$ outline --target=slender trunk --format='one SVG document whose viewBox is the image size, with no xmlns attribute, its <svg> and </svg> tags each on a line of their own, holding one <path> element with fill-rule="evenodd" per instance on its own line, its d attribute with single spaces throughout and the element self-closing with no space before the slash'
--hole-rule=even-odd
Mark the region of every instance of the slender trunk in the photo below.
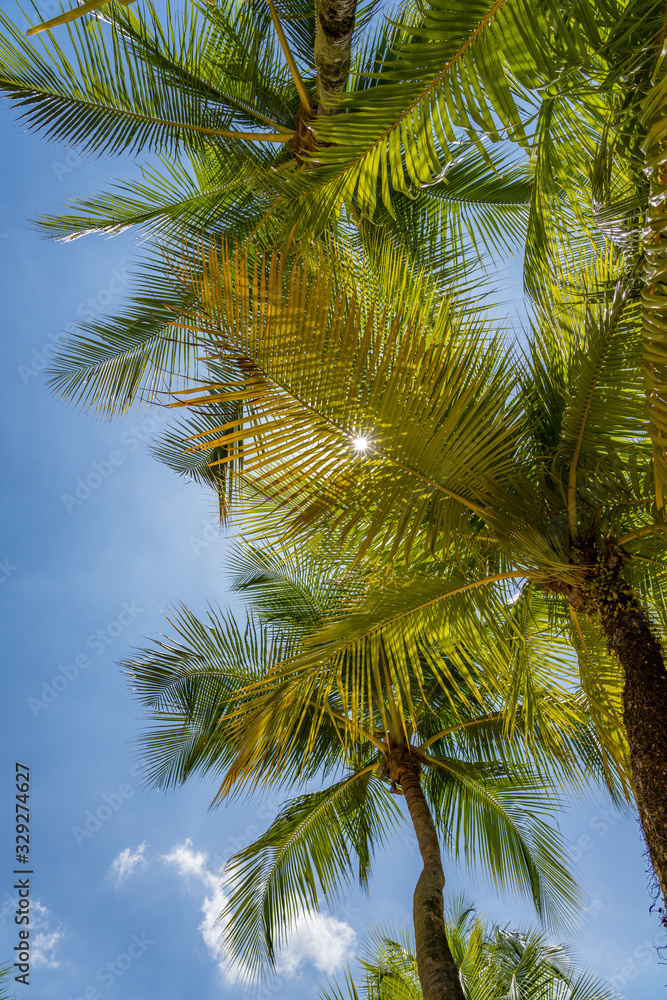
<svg viewBox="0 0 667 1000">
<path fill-rule="evenodd" d="M 654 634 L 646 613 L 633 601 L 603 617 L 603 626 L 610 648 L 617 654 L 625 672 L 623 701 L 625 726 L 630 750 L 632 771 L 639 813 L 650 856 L 663 896 L 662 920 L 667 927 L 667 674 L 659 641 Z"/>
<path fill-rule="evenodd" d="M 318 0 L 317 11 L 317 21 L 314 54 L 317 77 L 318 114 L 326 115 L 335 113 L 335 104 L 331 104 L 331 98 L 345 92 L 350 68 L 352 36 L 354 30 L 357 0 Z"/>
<path fill-rule="evenodd" d="M 464 1000 L 457 967 L 453 959 L 445 933 L 443 892 L 445 881 L 438 836 L 428 804 L 421 788 L 419 759 L 404 745 L 392 751 L 387 758 L 386 767 L 390 777 L 400 785 L 409 809 L 423 862 L 423 869 L 419 877 L 413 899 L 413 914 L 418 972 L 424 1000 Z"/>
</svg>

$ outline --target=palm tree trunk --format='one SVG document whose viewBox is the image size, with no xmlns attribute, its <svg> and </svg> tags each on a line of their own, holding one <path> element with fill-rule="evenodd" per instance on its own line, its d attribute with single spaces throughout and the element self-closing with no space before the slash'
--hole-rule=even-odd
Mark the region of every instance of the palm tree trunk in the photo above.
<svg viewBox="0 0 667 1000">
<path fill-rule="evenodd" d="M 331 98 L 345 92 L 350 66 L 352 37 L 354 30 L 357 0 L 318 0 L 317 11 L 317 21 L 314 54 L 317 76 L 318 115 L 326 115 L 335 113 L 335 104 L 331 104 Z"/>
<path fill-rule="evenodd" d="M 601 555 L 591 542 L 586 551 L 579 550 L 579 561 L 584 569 L 584 578 L 579 585 L 553 581 L 547 589 L 565 595 L 575 612 L 583 612 L 594 624 L 601 625 L 610 651 L 617 655 L 624 671 L 623 718 L 629 749 L 635 795 L 646 844 L 662 897 L 661 920 L 667 927 L 667 671 L 660 643 L 652 628 L 649 617 L 623 575 L 624 556 L 615 539 L 607 537 Z"/>
<path fill-rule="evenodd" d="M 663 902 L 662 919 L 667 927 L 667 674 L 660 644 L 653 632 L 647 615 L 634 599 L 611 608 L 608 614 L 603 614 L 603 627 L 610 647 L 618 656 L 625 673 L 624 695 L 624 721 L 630 750 L 632 771 L 639 813 L 652 864 L 662 891 Z"/>
<path fill-rule="evenodd" d="M 408 806 L 423 862 L 423 869 L 419 877 L 413 899 L 413 915 L 418 972 L 424 1000 L 465 1000 L 457 968 L 452 956 L 445 931 L 443 891 L 445 880 L 438 837 L 431 813 L 421 787 L 419 759 L 405 746 L 394 749 L 387 757 L 386 767 L 391 779 L 400 785 Z"/>
</svg>

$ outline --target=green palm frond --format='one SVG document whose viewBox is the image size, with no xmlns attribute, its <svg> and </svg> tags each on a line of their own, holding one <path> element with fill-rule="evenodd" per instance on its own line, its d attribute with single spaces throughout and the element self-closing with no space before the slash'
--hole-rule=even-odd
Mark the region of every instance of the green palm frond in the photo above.
<svg viewBox="0 0 667 1000">
<path fill-rule="evenodd" d="M 12 978 L 13 968 L 10 964 L 0 967 L 0 1000 L 16 1000 L 16 996 L 14 992 L 10 993 L 8 984 Z"/>
<path fill-rule="evenodd" d="M 470 511 L 483 514 L 485 505 L 502 489 L 519 429 L 506 403 L 512 387 L 498 346 L 489 338 L 485 324 L 460 310 L 392 251 L 386 253 L 386 275 L 396 288 L 389 302 L 358 279 L 349 289 L 344 271 L 340 279 L 326 272 L 310 278 L 299 264 L 288 271 L 276 255 L 259 268 L 241 254 L 231 259 L 224 248 L 206 248 L 184 266 L 183 278 L 198 295 L 200 306 L 193 321 L 209 339 L 217 339 L 227 357 L 242 357 L 252 364 L 253 375 L 213 386 L 221 402 L 232 398 L 249 402 L 241 427 L 212 429 L 198 447 L 235 445 L 228 461 L 249 478 L 261 476 L 265 490 L 302 505 L 301 526 L 317 519 L 324 511 L 337 512 L 342 499 L 348 512 L 342 525 L 348 530 L 369 508 L 378 511 L 367 530 L 366 543 L 381 532 L 394 539 L 409 525 L 427 520 L 436 533 L 461 530 Z M 187 391 L 182 405 L 200 405 L 195 388 Z M 363 441 L 362 454 L 354 458 L 354 440 Z"/>
<path fill-rule="evenodd" d="M 550 824 L 540 817 L 540 813 L 551 817 L 557 800 L 552 789 L 547 787 L 543 776 L 531 776 L 530 771 L 515 770 L 508 778 L 491 778 L 481 781 L 461 762 L 433 757 L 434 766 L 427 771 L 424 782 L 438 824 L 456 855 L 460 853 L 467 865 L 475 864 L 504 890 L 527 895 L 544 921 L 549 924 L 567 923 L 581 906 L 583 897 L 570 872 L 565 843 Z"/>
<path fill-rule="evenodd" d="M 228 715 L 237 708 L 237 693 L 257 681 L 275 656 L 280 658 L 290 651 L 289 639 L 277 640 L 250 615 L 242 628 L 231 615 L 210 610 L 203 622 L 184 606 L 169 612 L 167 620 L 175 632 L 175 639 L 157 641 L 137 658 L 128 660 L 124 664 L 134 692 L 157 724 L 139 739 L 146 763 L 145 775 L 150 783 L 162 788 L 181 783 L 191 774 L 224 771 L 229 764 L 230 751 L 223 737 Z"/>
<path fill-rule="evenodd" d="M 532 188 L 531 175 L 526 165 L 510 158 L 506 150 L 498 152 L 492 148 L 481 151 L 472 143 L 456 149 L 456 157 L 449 164 L 440 181 L 421 188 L 410 196 L 394 194 L 391 213 L 382 205 L 378 205 L 373 223 L 392 239 L 407 247 L 414 260 L 432 271 L 441 271 L 448 280 L 461 286 L 464 276 L 477 265 L 489 268 L 519 252 L 525 242 Z"/>
<path fill-rule="evenodd" d="M 121 228 L 132 223 L 161 228 L 174 237 L 166 246 L 154 251 L 143 261 L 133 288 L 131 304 L 124 314 L 86 325 L 58 350 L 50 370 L 52 388 L 66 399 L 90 407 L 103 416 L 122 413 L 136 401 L 164 401 L 177 383 L 192 377 L 199 368 L 192 363 L 198 340 L 211 332 L 188 330 L 188 308 L 195 305 L 196 293 L 181 282 L 170 281 L 166 262 L 178 257 L 185 227 L 208 226 L 222 204 L 225 208 L 226 230 L 237 238 L 255 224 L 263 209 L 250 175 L 254 170 L 267 171 L 257 158 L 254 166 L 236 170 L 232 159 L 221 164 L 221 177 L 211 176 L 210 198 L 201 199 L 196 177 L 185 164 L 163 162 L 162 169 L 146 173 L 146 183 L 87 204 L 94 213 L 76 221 L 87 229 L 110 225 Z M 421 222 L 415 230 L 405 217 L 405 226 L 392 223 L 395 243 L 391 256 L 385 237 L 370 235 L 357 245 L 348 267 L 366 272 L 373 268 L 377 279 L 381 274 L 385 295 L 399 269 L 397 265 L 408 253 L 399 282 L 404 284 L 411 268 L 420 268 L 429 260 L 443 270 L 443 276 L 461 283 L 471 264 L 458 240 L 467 239 L 460 231 L 454 240 L 442 236 L 428 244 L 421 239 Z M 456 229 L 461 221 L 457 213 L 468 197 L 475 210 L 466 224 L 470 229 L 468 243 L 481 240 L 472 218 L 481 206 L 473 201 L 477 188 L 471 179 L 479 160 L 468 156 L 453 170 L 448 185 L 455 189 L 452 196 L 437 192 L 418 203 L 423 205 L 429 200 L 439 203 L 437 219 L 449 219 Z M 521 171 L 509 169 L 507 188 L 487 171 L 480 183 L 487 201 L 481 204 L 483 211 L 492 210 L 494 196 L 502 206 L 505 198 L 519 211 L 524 184 Z M 324 250 L 318 256 L 311 250 L 308 270 L 330 270 L 331 259 Z M 453 327 L 463 326 L 470 311 L 462 302 L 460 309 L 450 309 Z M 442 275 L 427 292 L 432 303 L 443 288 Z M 72 216 L 60 232 L 71 232 L 76 220 Z M 447 301 L 443 302 L 441 326 L 447 322 Z M 429 227 L 437 215 L 429 214 L 422 216 Z M 398 313 L 403 306 L 396 296 L 392 308 Z M 338 309 L 345 309 L 347 304 L 341 291 Z M 430 323 L 430 316 L 424 307 L 421 322 Z M 422 289 L 417 286 L 411 296 L 415 300 Z M 204 213 L 195 218 L 192 211 Z"/>
<path fill-rule="evenodd" d="M 103 417 L 123 414 L 134 404 L 168 404 L 175 381 L 181 384 L 196 368 L 197 337 L 192 333 L 182 331 L 182 318 L 192 306 L 192 295 L 188 290 L 176 287 L 165 275 L 164 261 L 153 255 L 146 260 L 142 274 L 142 285 L 122 314 L 116 317 L 87 322 L 56 351 L 50 367 L 50 387 L 62 397 Z"/>
<path fill-rule="evenodd" d="M 72 63 L 56 43 L 40 41 L 41 56 L 33 43 L 25 40 L 4 13 L 0 17 L 5 32 L 0 41 L 0 88 L 21 112 L 20 121 L 28 129 L 38 131 L 49 143 L 67 142 L 86 154 L 128 154 L 141 150 L 172 151 L 177 144 L 194 150 L 203 149 L 208 141 L 234 138 L 247 143 L 255 130 L 264 141 L 285 143 L 294 131 L 281 123 L 263 121 L 261 112 L 250 112 L 243 102 L 224 92 L 225 78 L 218 67 L 214 86 L 206 79 L 217 39 L 209 21 L 203 26 L 201 13 L 190 21 L 188 12 L 180 26 L 169 16 L 174 35 L 160 32 L 158 16 L 152 10 L 153 32 L 128 9 L 116 8 L 110 38 L 102 21 L 95 19 L 68 26 L 74 57 Z M 270 57 L 266 73 L 280 73 L 280 67 Z M 162 59 L 155 52 L 162 46 Z"/>
<path fill-rule="evenodd" d="M 217 495 L 219 519 L 222 525 L 226 522 L 233 495 L 232 490 L 233 484 L 225 475 L 225 466 L 219 463 L 226 456 L 223 450 L 215 448 L 208 452 L 192 453 L 186 446 L 193 435 L 200 433 L 207 426 L 210 420 L 228 419 L 233 416 L 233 407 L 223 412 L 219 407 L 212 407 L 212 413 L 208 414 L 203 411 L 190 417 L 164 432 L 155 440 L 150 450 L 154 458 L 166 465 L 185 479 L 213 489 Z"/>
<path fill-rule="evenodd" d="M 450 947 L 460 969 L 461 980 L 466 1000 L 507 1000 L 514 997 L 524 1000 L 623 1000 L 620 994 L 605 981 L 575 963 L 564 947 L 551 944 L 542 932 L 531 928 L 515 929 L 492 924 L 477 916 L 469 899 L 450 900 L 446 928 Z M 418 978 L 414 943 L 407 931 L 381 926 L 370 930 L 360 958 L 362 972 L 358 984 L 349 971 L 343 983 L 332 980 L 318 990 L 319 1000 L 423 1000 Z"/>
<path fill-rule="evenodd" d="M 306 549 L 295 545 L 266 543 L 259 547 L 243 539 L 238 539 L 229 559 L 233 589 L 241 593 L 246 603 L 267 622 L 285 627 L 294 627 L 305 635 L 321 628 L 344 608 L 363 598 L 370 585 L 368 574 L 363 567 L 355 566 L 345 550 L 340 550 L 335 560 L 324 544 L 319 551 L 313 538 Z"/>
<path fill-rule="evenodd" d="M 159 236 L 161 243 L 181 241 L 185 235 L 211 230 L 242 240 L 254 232 L 270 205 L 270 193 L 275 183 L 272 171 L 285 164 L 287 155 L 282 147 L 266 155 L 262 149 L 254 150 L 252 156 L 239 150 L 232 141 L 224 152 L 209 151 L 203 156 L 156 156 L 159 167 L 143 165 L 141 180 L 121 180 L 108 191 L 78 199 L 69 206 L 67 213 L 36 220 L 38 227 L 46 236 L 66 241 L 97 231 L 116 233 L 130 227 L 137 227 L 142 234 Z M 273 230 L 267 224 L 261 233 L 270 242 Z"/>
<path fill-rule="evenodd" d="M 226 948 L 232 959 L 241 959 L 251 975 L 256 975 L 264 967 L 274 965 L 276 951 L 285 941 L 299 916 L 317 911 L 320 894 L 331 905 L 356 871 L 360 884 L 366 886 L 374 850 L 384 842 L 388 834 L 401 818 L 394 801 L 371 772 L 377 765 L 372 765 L 324 790 L 299 797 L 286 805 L 267 831 L 259 840 L 233 857 L 228 864 L 226 874 L 231 893 L 222 916 L 226 929 Z"/>
</svg>

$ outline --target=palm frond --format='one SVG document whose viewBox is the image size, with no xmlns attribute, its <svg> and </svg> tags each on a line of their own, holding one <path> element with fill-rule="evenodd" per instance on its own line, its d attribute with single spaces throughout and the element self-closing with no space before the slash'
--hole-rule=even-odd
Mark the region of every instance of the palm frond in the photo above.
<svg viewBox="0 0 667 1000">
<path fill-rule="evenodd" d="M 250 974 L 257 974 L 265 966 L 274 964 L 276 951 L 287 938 L 298 917 L 317 910 L 320 892 L 328 903 L 333 902 L 342 888 L 348 884 L 355 868 L 362 887 L 366 884 L 374 851 L 401 818 L 393 800 L 369 768 L 343 779 L 325 790 L 302 796 L 288 803 L 264 835 L 256 842 L 233 857 L 228 864 L 226 874 L 231 893 L 222 916 L 225 925 L 227 950 L 232 959 L 242 959 Z"/>
<path fill-rule="evenodd" d="M 178 146 L 201 151 L 209 141 L 236 138 L 247 143 L 257 135 L 264 141 L 286 143 L 294 130 L 277 122 L 258 121 L 245 104 L 205 81 L 217 40 L 213 27 L 201 12 L 190 22 L 190 7 L 180 27 L 168 11 L 172 31 L 163 35 L 159 26 L 151 30 L 129 10 L 116 8 L 111 32 L 107 34 L 105 22 L 99 18 L 67 26 L 74 56 L 71 62 L 52 37 L 39 43 L 42 53 L 18 31 L 4 13 L 0 17 L 4 32 L 0 40 L 0 89 L 21 112 L 20 122 L 52 143 L 66 142 L 86 154 L 130 154 L 141 150 L 172 151 Z M 246 120 L 254 119 L 252 133 Z M 271 71 L 280 72 L 271 59 Z M 160 25 L 155 11 L 153 24 Z"/>
<path fill-rule="evenodd" d="M 358 281 L 348 288 L 349 278 L 316 273 L 310 280 L 300 265 L 288 271 L 276 255 L 263 266 L 252 265 L 247 257 L 210 247 L 184 264 L 183 277 L 201 303 L 193 321 L 210 338 L 217 338 L 225 356 L 245 358 L 252 366 L 252 376 L 215 386 L 220 402 L 233 398 L 248 403 L 241 427 L 213 429 L 196 447 L 235 445 L 227 461 L 249 478 L 261 476 L 265 491 L 302 506 L 301 529 L 326 512 L 343 513 L 341 535 L 371 509 L 375 518 L 368 524 L 366 543 L 383 533 L 388 541 L 398 537 L 408 524 L 428 521 L 437 536 L 451 537 L 448 532 L 463 531 L 470 511 L 481 513 L 500 490 L 508 504 L 513 500 L 503 485 L 518 427 L 507 404 L 511 388 L 498 346 L 489 339 L 484 323 L 458 311 L 452 300 L 436 300 L 437 290 L 390 251 L 387 255 L 387 284 L 393 280 L 393 300 L 388 302 Z M 185 393 L 182 405 L 201 405 L 195 388 Z M 362 453 L 355 459 L 354 442 L 363 441 Z"/>
</svg>

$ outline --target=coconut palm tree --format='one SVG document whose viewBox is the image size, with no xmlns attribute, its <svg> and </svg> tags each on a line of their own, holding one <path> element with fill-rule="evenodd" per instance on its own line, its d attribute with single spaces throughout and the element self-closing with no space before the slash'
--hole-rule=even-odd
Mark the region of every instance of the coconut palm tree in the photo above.
<svg viewBox="0 0 667 1000">
<path fill-rule="evenodd" d="M 49 35 L 42 56 L 7 19 L 0 47 L 0 87 L 23 111 L 20 121 L 52 141 L 64 141 L 92 154 L 144 152 L 162 159 L 148 163 L 142 182 L 121 182 L 114 190 L 79 203 L 75 213 L 45 223 L 50 234 L 66 237 L 137 224 L 174 237 L 187 227 L 220 233 L 262 247 L 309 239 L 320 230 L 339 226 L 343 206 L 355 218 L 390 224 L 402 218 L 409 202 L 446 195 L 448 178 L 462 141 L 476 143 L 481 161 L 487 154 L 481 140 L 516 143 L 530 151 L 532 182 L 526 259 L 528 288 L 537 295 L 548 272 L 555 236 L 573 224 L 631 244 L 647 256 L 644 312 L 646 387 L 659 507 L 667 484 L 667 462 L 660 439 L 667 431 L 662 322 L 662 204 L 661 133 L 666 97 L 662 47 L 664 11 L 659 0 L 603 3 L 578 0 L 564 13 L 559 3 L 530 0 L 438 0 L 391 15 L 379 26 L 371 7 L 358 12 L 352 0 L 320 0 L 320 4 L 203 4 L 188 6 L 181 18 L 167 10 L 162 20 L 150 5 L 145 19 L 126 4 L 99 4 L 95 0 L 48 22 L 72 24 L 73 59 Z M 642 249 L 637 238 L 641 229 L 649 235 Z M 475 184 L 482 199 L 488 184 Z"/>
<path fill-rule="evenodd" d="M 448 939 L 459 966 L 464 996 L 468 1000 L 566 1000 L 622 1000 L 619 994 L 605 982 L 575 964 L 563 947 L 549 944 L 541 932 L 534 930 L 514 930 L 487 923 L 474 915 L 472 904 L 463 898 L 453 900 L 446 924 Z M 318 991 L 319 1000 L 420 1000 L 423 996 L 418 980 L 414 947 L 409 935 L 378 928 L 369 934 L 360 962 L 361 974 L 356 980 L 349 972 L 344 983 L 333 981 Z"/>
<path fill-rule="evenodd" d="M 287 200 L 298 199 L 300 216 L 311 214 L 323 219 L 345 200 L 363 214 L 372 214 L 379 199 L 389 211 L 394 196 L 433 182 L 451 160 L 458 132 L 527 143 L 535 115 L 539 115 L 538 135 L 558 135 L 559 102 L 579 111 L 582 134 L 596 126 L 601 93 L 617 101 L 636 88 L 640 73 L 645 91 L 659 48 L 662 11 L 656 2 L 599 4 L 578 0 L 564 17 L 560 5 L 529 0 L 490 0 L 472 5 L 456 0 L 433 0 L 419 11 L 401 10 L 378 26 L 371 6 L 359 11 L 352 0 L 320 0 L 319 5 L 270 3 L 266 9 L 261 4 L 192 6 L 180 27 L 168 10 L 162 27 L 157 11 L 149 5 L 145 19 L 126 5 L 88 3 L 29 31 L 76 20 L 72 36 L 78 56 L 96 55 L 94 63 L 84 58 L 76 70 L 50 40 L 45 47 L 61 78 L 77 82 L 77 90 L 63 88 L 7 21 L 5 90 L 18 101 L 37 105 L 26 119 L 36 129 L 45 126 L 38 107 L 50 104 L 50 136 L 66 125 L 68 141 L 76 141 L 80 115 L 94 124 L 96 113 L 106 118 L 107 137 L 143 146 L 189 132 L 225 141 L 292 143 L 296 159 L 314 168 L 292 175 L 281 191 Z M 277 110 L 263 107 L 272 74 L 283 81 L 283 100 L 289 95 L 292 106 L 284 121 Z M 214 126 L 200 119 L 207 110 L 209 118 L 237 118 L 242 130 Z M 98 27 L 100 18 L 116 30 L 111 41 L 103 42 Z M 178 108 L 193 115 L 159 114 L 160 110 L 173 112 L 187 90 L 189 103 Z M 351 43 L 356 32 L 360 56 L 353 60 Z M 104 66 L 117 67 L 113 84 Z M 252 135 L 248 125 L 271 130 Z M 147 88 L 146 66 L 152 71 L 153 84 Z M 96 138 L 87 134 L 84 141 L 94 146 Z M 155 102 L 141 106 L 149 92 Z M 547 124 L 541 98 L 546 96 Z"/>
<path fill-rule="evenodd" d="M 499 139 L 499 121 L 510 137 L 528 141 L 523 103 L 515 95 L 538 95 L 533 142 L 536 179 L 531 200 L 532 248 L 564 246 L 551 222 L 564 226 L 558 202 L 565 198 L 573 218 L 583 218 L 576 195 L 588 200 L 603 232 L 611 224 L 596 197 L 627 179 L 634 209 L 622 219 L 637 219 L 637 143 L 647 128 L 646 148 L 653 185 L 653 268 L 643 311 L 648 338 L 643 354 L 652 418 L 658 507 L 662 504 L 663 451 L 660 245 L 660 142 L 664 84 L 660 62 L 653 79 L 663 14 L 655 2 L 598 11 L 587 4 L 576 5 L 565 22 L 560 10 L 504 1 L 481 7 L 433 4 L 417 20 L 384 30 L 371 62 L 383 51 L 383 69 L 368 79 L 359 73 L 335 114 L 314 115 L 313 97 L 304 98 L 277 12 L 270 15 L 275 35 L 266 80 L 280 64 L 293 100 L 289 125 L 263 112 L 243 88 L 259 77 L 250 69 L 245 48 L 237 89 L 226 77 L 213 94 L 202 60 L 227 49 L 202 43 L 197 28 L 184 27 L 177 42 L 155 22 L 150 30 L 129 11 L 99 8 L 114 23 L 110 50 L 105 47 L 102 22 L 89 23 L 80 35 L 81 66 L 94 65 L 92 87 L 103 103 L 93 108 L 86 81 L 55 55 L 55 63 L 36 58 L 15 33 L 6 44 L 5 91 L 28 106 L 27 123 L 57 138 L 72 134 L 95 148 L 165 148 L 187 134 L 198 163 L 210 163 L 204 137 L 213 136 L 224 146 L 224 184 L 241 169 L 228 155 L 233 142 L 244 152 L 296 142 L 291 162 L 263 161 L 253 175 L 250 222 L 232 208 L 225 216 L 255 240 L 266 224 L 270 239 L 294 230 L 294 211 L 305 234 L 320 230 L 346 204 L 361 217 L 394 210 L 394 201 L 433 181 L 451 162 L 454 145 L 482 130 Z M 590 390 L 571 410 L 581 418 L 573 438 L 554 440 L 544 453 L 528 449 L 521 490 L 507 481 L 508 461 L 491 468 L 502 447 L 490 446 L 474 487 L 458 490 L 402 461 L 399 478 L 410 475 L 416 489 L 398 517 L 397 459 L 389 459 L 391 489 L 375 493 L 370 504 L 379 502 L 367 540 L 384 530 L 398 550 L 403 528 L 426 511 L 432 537 L 439 532 L 431 515 L 483 519 L 500 563 L 513 566 L 487 577 L 493 583 L 525 578 L 567 603 L 573 617 L 575 647 L 590 649 L 581 631 L 580 613 L 599 624 L 625 669 L 625 724 L 630 734 L 638 799 L 651 854 L 664 894 L 667 876 L 664 787 L 667 763 L 654 748 L 663 747 L 666 685 L 658 632 L 647 616 L 652 606 L 622 585 L 623 544 L 649 544 L 636 533 L 661 529 L 662 514 L 650 522 L 630 515 L 617 532 L 615 512 L 630 481 L 638 510 L 651 504 L 641 480 L 628 480 L 635 461 L 647 461 L 626 421 L 630 394 L 620 391 L 613 410 L 622 413 L 620 431 L 608 427 L 607 456 L 600 457 L 599 432 L 589 457 L 606 468 L 611 448 L 610 482 L 617 499 L 601 496 L 595 471 L 593 492 L 584 498 L 577 477 L 586 464 L 586 429 L 597 392 L 594 369 L 577 368 Z M 583 282 L 575 296 L 574 335 L 568 330 L 569 288 L 553 287 L 533 255 L 541 349 L 551 336 L 547 384 L 530 384 L 526 398 L 562 392 L 561 339 L 566 353 L 579 351 L 586 307 L 592 317 L 593 354 L 604 370 L 622 329 L 636 348 L 639 317 L 632 313 L 634 271 L 621 279 L 617 258 L 602 280 Z M 109 220 L 108 204 L 88 211 L 85 226 L 117 225 L 169 216 L 168 198 L 157 207 L 146 184 L 142 203 Z M 548 500 L 535 488 L 547 465 L 563 456 L 568 472 L 555 475 Z M 612 711 L 599 690 L 608 690 L 587 667 L 582 659 L 589 695 Z M 248 117 L 278 131 L 251 134 L 229 126 Z M 199 229 L 221 214 L 210 200 L 194 224 Z M 113 51 L 117 66 L 131 66 L 129 90 L 121 73 L 105 71 Z M 116 367 L 134 385 L 138 367 L 127 366 L 127 352 Z M 319 498 L 300 517 L 331 509 L 330 497 Z M 268 199 L 258 228 L 254 195 L 261 190 Z M 509 414 L 507 384 L 501 382 L 498 413 Z M 518 423 L 502 439 L 513 459 Z M 625 121 L 620 138 L 610 153 L 609 131 Z M 255 29 L 256 14 L 249 9 L 246 24 L 245 44 Z M 578 108 L 570 135 L 563 135 L 563 120 Z M 563 490 L 566 517 L 552 504 Z M 454 502 L 431 503 L 428 489 Z M 336 102 L 325 92 L 321 106 L 330 111 Z M 593 173 L 581 165 L 593 148 Z M 334 508 L 348 495 L 339 482 Z M 68 384 L 80 388 L 84 376 L 76 372 Z M 640 372 L 640 356 L 634 351 L 631 371 Z M 652 574 L 652 593 L 660 584 L 660 569 Z M 231 40 L 237 25 L 219 29 Z M 229 431 L 218 447 L 235 444 Z M 374 450 L 377 468 L 388 457 Z M 56 63 L 63 71 L 63 83 L 52 72 Z M 458 453 L 445 434 L 451 459 Z M 307 149 L 312 133 L 318 145 Z"/>
<path fill-rule="evenodd" d="M 88 155 L 142 153 L 159 157 L 159 165 L 148 164 L 141 183 L 121 182 L 114 191 L 78 203 L 77 212 L 45 224 L 49 233 L 67 238 L 94 230 L 111 230 L 137 224 L 173 234 L 190 225 L 273 246 L 278 234 L 294 235 L 295 223 L 304 237 L 338 220 L 343 203 L 356 217 L 373 213 L 379 189 L 384 210 L 394 216 L 426 181 L 445 191 L 444 176 L 458 157 L 466 131 L 445 121 L 447 105 L 441 93 L 436 132 L 440 158 L 432 161 L 433 142 L 420 151 L 417 168 L 409 150 L 416 140 L 409 81 L 416 73 L 405 61 L 417 27 L 399 28 L 393 18 L 375 19 L 372 5 L 357 13 L 356 4 L 321 0 L 318 8 L 304 0 L 299 4 L 190 4 L 181 16 L 167 10 L 163 20 L 149 3 L 144 18 L 127 5 L 100 4 L 91 17 L 67 27 L 75 56 L 67 55 L 52 35 L 40 36 L 39 50 L 5 17 L 0 52 L 0 87 L 21 111 L 21 123 L 53 142 L 65 142 Z M 367 178 L 354 162 L 340 169 L 341 139 L 329 134 L 337 118 L 352 123 L 342 141 L 358 143 L 356 122 L 361 108 L 367 137 L 384 130 L 387 119 L 393 138 L 385 153 L 392 161 L 390 181 L 385 163 L 383 178 L 374 148 L 369 149 Z M 493 20 L 492 11 L 459 6 L 450 49 L 464 53 Z M 521 125 L 503 73 L 494 102 Z M 422 83 L 434 73 L 425 65 L 419 86 L 428 107 L 430 89 Z M 368 93 L 387 82 L 383 90 L 370 113 Z M 496 57 L 482 72 L 496 70 Z M 86 15 L 89 4 L 72 13 Z M 355 91 L 358 110 L 349 104 Z M 352 35 L 358 40 L 352 60 Z M 482 48 L 475 58 L 487 59 Z"/>
<path fill-rule="evenodd" d="M 320 273 L 311 278 L 298 265 L 284 269 L 277 255 L 259 272 L 239 255 L 231 262 L 224 248 L 204 247 L 192 252 L 178 276 L 199 300 L 189 319 L 227 374 L 204 394 L 195 386 L 181 397 L 187 405 L 235 403 L 239 408 L 233 422 L 202 435 L 201 446 L 227 449 L 220 465 L 281 505 L 276 522 L 284 532 L 327 530 L 343 537 L 353 534 L 360 553 L 380 551 L 413 567 L 342 627 L 332 623 L 327 636 L 302 662 L 303 677 L 316 676 L 323 659 L 394 642 L 408 627 L 464 637 L 458 647 L 489 650 L 485 663 L 508 693 L 508 705 L 530 703 L 533 666 L 525 636 L 525 619 L 540 620 L 552 639 L 565 641 L 559 669 L 566 676 L 575 661 L 591 711 L 627 732 L 637 802 L 653 864 L 664 894 L 666 886 L 667 683 L 661 649 L 664 515 L 654 505 L 651 442 L 643 435 L 642 350 L 638 297 L 617 256 L 598 257 L 569 294 L 557 289 L 536 311 L 524 358 L 508 359 L 491 338 L 488 321 L 471 315 L 470 306 L 437 299 L 437 287 L 387 252 L 384 285 L 352 253 L 342 276 Z M 246 524 L 261 526 L 264 508 L 245 505 Z M 418 656 L 404 644 L 402 670 L 418 669 Z M 442 553 L 439 572 L 423 564 Z M 613 758 L 623 741 L 607 747 Z M 498 640 L 490 650 L 487 628 Z M 299 716 L 298 698 L 289 709 Z"/>
<path fill-rule="evenodd" d="M 366 886 L 375 848 L 384 843 L 400 817 L 392 793 L 403 794 L 424 865 L 414 895 L 413 909 L 420 983 L 426 998 L 462 998 L 458 973 L 444 932 L 441 836 L 448 850 L 481 867 L 501 887 L 527 892 L 544 920 L 567 916 L 577 904 L 577 891 L 568 874 L 560 841 L 543 817 L 551 814 L 558 797 L 550 774 L 556 762 L 563 779 L 578 782 L 583 767 L 589 781 L 604 774 L 599 748 L 576 699 L 558 700 L 548 686 L 534 692 L 547 717 L 552 710 L 568 715 L 556 752 L 538 729 L 532 747 L 505 735 L 497 698 L 485 689 L 483 673 L 472 658 L 464 678 L 437 643 L 423 636 L 421 671 L 404 679 L 391 644 L 381 646 L 379 676 L 375 663 L 358 655 L 323 666 L 297 723 L 278 708 L 295 679 L 285 666 L 306 646 L 316 645 L 331 619 L 345 620 L 349 600 L 367 599 L 374 578 L 367 565 L 352 567 L 339 550 L 334 560 L 311 542 L 305 550 L 246 549 L 236 565 L 239 584 L 252 601 L 253 612 L 244 629 L 227 616 L 212 612 L 201 622 L 183 608 L 170 619 L 177 638 L 161 640 L 126 665 L 152 723 L 142 742 L 148 777 L 162 788 L 200 772 L 221 781 L 215 802 L 236 791 L 327 782 L 326 786 L 290 799 L 265 834 L 229 861 L 226 873 L 230 894 L 223 917 L 227 952 L 252 974 L 273 963 L 276 950 L 300 912 L 317 909 L 320 891 L 330 903 L 357 868 L 360 884 Z"/>
</svg>

